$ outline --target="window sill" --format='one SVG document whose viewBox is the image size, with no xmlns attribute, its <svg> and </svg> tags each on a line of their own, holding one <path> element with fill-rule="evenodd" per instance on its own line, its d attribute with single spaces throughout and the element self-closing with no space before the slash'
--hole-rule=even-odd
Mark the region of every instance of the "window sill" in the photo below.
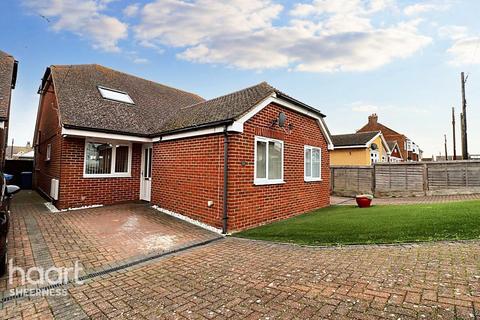
<svg viewBox="0 0 480 320">
<path fill-rule="evenodd" d="M 93 178 L 130 178 L 131 176 L 131 174 L 99 174 L 93 175 L 89 174 L 85 174 L 84 173 L 83 178 L 88 178 L 86 179 Z"/>
<path fill-rule="evenodd" d="M 272 181 L 254 181 L 254 185 L 259 186 L 270 185 L 285 184 L 285 181 L 283 180 L 276 180 Z"/>
<path fill-rule="evenodd" d="M 304 178 L 304 181 L 307 182 L 320 182 L 323 180 L 320 178 Z"/>
</svg>

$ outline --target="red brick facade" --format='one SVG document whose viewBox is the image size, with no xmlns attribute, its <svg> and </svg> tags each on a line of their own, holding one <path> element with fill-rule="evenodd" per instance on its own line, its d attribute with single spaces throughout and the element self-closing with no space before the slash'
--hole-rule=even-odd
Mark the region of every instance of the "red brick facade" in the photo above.
<svg viewBox="0 0 480 320">
<path fill-rule="evenodd" d="M 47 196 L 50 194 L 51 178 L 60 179 L 59 199 L 53 203 L 60 209 L 101 204 L 105 205 L 139 199 L 141 144 L 132 144 L 132 159 L 131 178 L 83 178 L 85 138 L 64 138 L 61 134 L 61 128 L 59 124 L 58 109 L 52 84 L 50 84 L 42 97 L 37 123 L 35 154 L 35 168 L 34 179 L 35 187 Z M 50 160 L 46 160 L 47 148 L 51 144 L 51 153 Z"/>
<path fill-rule="evenodd" d="M 49 195 L 51 179 L 60 177 L 61 165 L 61 158 L 62 140 L 60 127 L 59 123 L 58 108 L 52 84 L 48 85 L 42 98 L 37 117 L 36 140 L 34 143 L 35 151 L 35 160 L 34 183 L 37 188 L 44 194 Z M 46 152 L 48 144 L 51 144 L 51 157 L 50 161 L 46 161 Z"/>
<path fill-rule="evenodd" d="M 264 223 L 286 218 L 329 205 L 329 159 L 326 141 L 316 120 L 272 104 L 267 107 L 244 124 L 244 134 L 229 134 L 229 143 L 228 210 L 229 214 L 228 227 L 230 231 L 243 229 Z M 223 179 L 223 135 L 210 136 L 163 142 L 154 144 L 152 202 L 164 208 L 220 228 L 222 223 Z M 254 146 L 255 136 L 260 136 L 278 139 L 284 141 L 284 184 L 254 186 Z M 322 182 L 304 182 L 304 145 L 316 146 L 322 148 Z M 272 120 L 277 119 L 280 110 L 287 115 L 287 122 L 293 125 L 293 130 L 283 129 L 272 125 Z M 214 206 L 209 209 L 207 201 L 214 201 Z"/>
<path fill-rule="evenodd" d="M 163 208 L 189 217 L 221 229 L 221 223 L 223 200 L 223 152 L 224 136 L 219 134 L 207 136 L 156 143 L 153 146 L 152 187 L 151 202 Z M 214 201 L 213 207 L 208 207 L 208 201 Z"/>
<path fill-rule="evenodd" d="M 63 208 L 79 207 L 89 205 L 102 204 L 107 205 L 122 202 L 139 200 L 140 176 L 141 144 L 132 144 L 132 158 L 131 177 L 87 178 L 83 178 L 84 162 L 85 138 L 63 138 L 61 162 L 60 187 L 59 200 L 56 207 Z"/>
<path fill-rule="evenodd" d="M 229 231 L 238 230 L 289 217 L 329 205 L 329 158 L 326 140 L 316 120 L 272 103 L 245 123 L 243 133 L 229 133 L 228 211 L 229 215 L 228 226 Z M 222 228 L 223 198 L 224 134 L 204 136 L 153 143 L 152 189 L 151 202 L 160 207 L 189 217 L 218 228 Z M 35 182 L 37 188 L 48 196 L 52 177 L 60 180 L 59 199 L 53 203 L 60 209 L 100 204 L 106 205 L 126 201 L 140 200 L 141 144 L 133 143 L 131 177 L 87 178 L 83 176 L 84 164 L 85 138 L 62 137 L 55 97 L 51 85 L 43 97 L 37 121 L 37 132 Z M 254 185 L 254 149 L 255 135 L 284 141 L 284 183 L 272 185 Z M 322 151 L 321 181 L 304 182 L 304 145 L 320 147 Z M 287 115 L 287 127 L 281 128 L 271 122 L 278 117 L 279 111 Z M 47 144 L 52 145 L 51 160 L 45 161 Z M 208 205 L 209 201 L 213 202 L 212 206 Z"/>
</svg>

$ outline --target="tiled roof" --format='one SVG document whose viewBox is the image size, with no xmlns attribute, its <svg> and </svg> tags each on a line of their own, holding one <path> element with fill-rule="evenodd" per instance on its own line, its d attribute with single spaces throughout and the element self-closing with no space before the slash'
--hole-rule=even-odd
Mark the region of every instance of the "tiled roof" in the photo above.
<svg viewBox="0 0 480 320">
<path fill-rule="evenodd" d="M 67 127 L 97 129 L 105 131 L 118 132 L 140 135 L 148 135 L 164 125 L 165 121 L 173 116 L 183 107 L 204 101 L 200 96 L 110 69 L 99 65 L 93 64 L 89 65 L 76 65 L 52 66 L 51 71 L 61 117 L 62 124 Z M 135 105 L 104 99 L 98 90 L 98 86 L 126 92 L 134 100 Z"/>
<path fill-rule="evenodd" d="M 246 113 L 260 102 L 274 93 L 292 102 L 300 105 L 322 116 L 321 112 L 290 97 L 264 82 L 239 91 L 206 101 L 198 95 L 179 90 L 117 71 L 98 65 L 74 65 L 54 66 L 50 68 L 58 101 L 62 124 L 67 127 L 98 130 L 148 136 L 186 129 L 191 129 L 221 123 L 225 123 L 237 119 Z M 125 92 L 133 99 L 135 105 L 104 99 L 98 91 L 98 86 Z"/>
<path fill-rule="evenodd" d="M 388 146 L 390 150 L 394 150 L 393 149 L 397 143 L 397 141 L 387 141 Z"/>
<path fill-rule="evenodd" d="M 333 143 L 335 147 L 350 146 L 360 146 L 364 145 L 376 136 L 379 132 L 380 131 L 373 131 L 371 132 L 366 132 L 349 134 L 333 135 L 332 137 Z"/>
<path fill-rule="evenodd" d="M 167 122 L 162 131 L 169 131 L 181 128 L 186 128 L 193 127 L 210 123 L 219 122 L 229 120 L 234 120 L 250 110 L 254 106 L 277 91 L 277 90 L 265 82 L 263 82 L 254 86 L 229 94 L 193 105 L 182 108 Z"/>
<path fill-rule="evenodd" d="M 10 55 L 0 50 L 0 119 L 5 121 L 8 117 L 12 85 L 12 80 L 14 69 L 15 59 Z"/>
</svg>

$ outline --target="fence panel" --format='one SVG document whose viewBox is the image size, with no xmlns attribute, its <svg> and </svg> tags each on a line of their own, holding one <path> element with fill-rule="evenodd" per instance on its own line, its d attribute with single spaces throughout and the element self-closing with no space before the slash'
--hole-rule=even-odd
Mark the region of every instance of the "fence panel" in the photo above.
<svg viewBox="0 0 480 320">
<path fill-rule="evenodd" d="M 471 193 L 476 193 L 480 192 L 480 162 L 476 161 L 458 161 L 452 162 L 429 163 L 427 168 L 428 174 L 428 194 L 448 194 Z"/>
<path fill-rule="evenodd" d="M 373 168 L 369 166 L 342 167 L 332 166 L 331 171 L 331 178 L 332 182 L 331 184 L 332 192 L 337 195 L 344 196 L 352 196 L 363 193 L 373 193 L 373 180 L 372 176 Z"/>
<path fill-rule="evenodd" d="M 456 194 L 463 194 L 480 193 L 480 161 L 450 161 L 446 162 L 393 163 L 382 164 L 376 164 L 372 166 L 331 166 L 331 186 L 333 195 L 352 196 L 362 193 L 371 193 L 377 196 L 410 196 Z"/>
<path fill-rule="evenodd" d="M 424 194 L 424 165 L 420 163 L 403 163 L 399 164 L 375 164 L 375 184 L 376 188 L 374 193 L 378 196 L 399 196 L 422 195 Z"/>
</svg>

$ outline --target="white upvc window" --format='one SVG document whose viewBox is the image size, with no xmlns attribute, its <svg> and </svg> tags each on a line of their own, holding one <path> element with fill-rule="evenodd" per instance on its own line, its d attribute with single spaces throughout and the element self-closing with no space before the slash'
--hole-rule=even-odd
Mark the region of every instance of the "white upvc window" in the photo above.
<svg viewBox="0 0 480 320">
<path fill-rule="evenodd" d="M 51 159 L 51 146 L 52 148 L 51 144 L 47 144 L 46 151 L 45 161 L 50 161 Z"/>
<path fill-rule="evenodd" d="M 130 142 L 99 139 L 86 139 L 85 144 L 84 171 L 83 177 L 87 178 L 118 177 L 131 177 L 132 146 Z"/>
<path fill-rule="evenodd" d="M 284 183 L 283 177 L 284 155 L 284 141 L 274 139 L 257 136 L 255 139 L 255 154 L 254 177 L 254 184 L 258 185 L 275 184 Z"/>
<path fill-rule="evenodd" d="M 308 182 L 309 181 L 321 181 L 321 149 L 317 147 L 309 146 L 304 146 L 304 180 Z"/>
</svg>

